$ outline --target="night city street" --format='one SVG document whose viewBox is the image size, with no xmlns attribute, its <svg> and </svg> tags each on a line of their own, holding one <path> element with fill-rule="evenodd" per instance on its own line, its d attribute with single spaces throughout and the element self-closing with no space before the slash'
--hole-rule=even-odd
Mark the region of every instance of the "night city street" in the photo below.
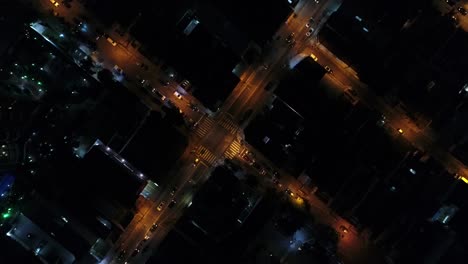
<svg viewBox="0 0 468 264">
<path fill-rule="evenodd" d="M 465 264 L 468 254 L 468 51 L 468 0 L 401 1 L 341 0 L 134 0 L 20 0 L 0 2 L 0 218 L 0 263 L 124 264 L 155 263 L 310 264 Z"/>
</svg>

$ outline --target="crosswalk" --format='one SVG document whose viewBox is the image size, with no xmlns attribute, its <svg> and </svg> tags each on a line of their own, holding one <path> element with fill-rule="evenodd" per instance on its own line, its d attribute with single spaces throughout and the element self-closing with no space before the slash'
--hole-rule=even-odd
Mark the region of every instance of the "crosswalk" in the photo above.
<svg viewBox="0 0 468 264">
<path fill-rule="evenodd" d="M 238 140 L 234 140 L 227 149 L 224 154 L 225 157 L 229 159 L 233 159 L 234 158 L 240 153 L 241 149 L 241 144 Z"/>
<path fill-rule="evenodd" d="M 213 165 L 218 159 L 214 154 L 203 146 L 199 146 L 197 150 L 197 153 L 198 157 L 208 165 Z"/>
<path fill-rule="evenodd" d="M 222 114 L 218 120 L 218 124 L 227 130 L 229 133 L 234 134 L 239 130 L 238 126 L 232 119 L 232 118 L 225 114 Z"/>
<path fill-rule="evenodd" d="M 212 128 L 215 122 L 212 118 L 208 117 L 204 117 L 199 123 L 195 131 L 196 135 L 197 135 L 202 138 L 205 137 Z"/>
</svg>

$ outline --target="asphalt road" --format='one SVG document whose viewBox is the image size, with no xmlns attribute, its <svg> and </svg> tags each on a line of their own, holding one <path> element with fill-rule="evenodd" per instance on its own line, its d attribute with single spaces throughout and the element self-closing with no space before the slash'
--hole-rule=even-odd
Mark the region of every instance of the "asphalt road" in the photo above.
<svg viewBox="0 0 468 264">
<path fill-rule="evenodd" d="M 264 60 L 248 68 L 241 76 L 241 81 L 224 103 L 216 115 L 204 114 L 205 110 L 199 102 L 189 94 L 184 94 L 182 99 L 175 97 L 174 91 L 181 91 L 179 84 L 161 71 L 160 67 L 144 57 L 128 43 L 126 37 L 116 34 L 112 29 L 104 30 L 75 0 L 70 10 L 62 5 L 55 9 L 48 0 L 36 0 L 38 8 L 46 14 L 49 9 L 54 9 L 70 23 L 75 16 L 84 15 L 90 19 L 90 25 L 100 29 L 116 41 L 117 45 L 113 46 L 104 38 L 100 38 L 97 42 L 98 51 L 96 55 L 104 60 L 103 67 L 111 69 L 117 64 L 131 80 L 125 85 L 149 105 L 156 109 L 160 108 L 152 102 L 152 95 L 141 91 L 138 79 L 148 80 L 151 88 L 156 88 L 185 113 L 186 118 L 198 124 L 190 136 L 190 145 L 179 160 L 172 177 L 173 181 L 166 186 L 162 186 L 159 198 L 155 201 L 148 201 L 141 198 L 138 202 L 138 213 L 120 238 L 115 247 L 102 263 L 117 262 L 116 258 L 120 251 L 125 250 L 125 260 L 136 263 L 142 263 L 149 255 L 150 250 L 131 257 L 133 251 L 146 235 L 152 235 L 146 243 L 150 249 L 156 248 L 189 203 L 197 187 L 206 180 L 211 169 L 225 157 L 232 158 L 248 146 L 238 146 L 243 137 L 242 129 L 255 115 L 271 97 L 272 93 L 264 90 L 265 85 L 287 71 L 289 61 L 297 55 L 314 53 L 318 58 L 318 64 L 330 66 L 334 72 L 325 77 L 342 84 L 343 88 L 351 86 L 356 90 L 361 101 L 387 116 L 387 126 L 394 130 L 403 129 L 404 133 L 394 135 L 405 137 L 417 147 L 427 151 L 451 170 L 466 175 L 466 167 L 447 152 L 437 147 L 430 131 L 422 131 L 404 114 L 389 106 L 372 92 L 365 84 L 361 83 L 351 68 L 341 62 L 316 41 L 315 37 L 319 27 L 338 3 L 331 1 L 301 1 L 295 9 L 296 17 L 291 16 L 277 32 L 278 39 L 272 40 L 270 53 L 265 56 Z M 284 183 L 296 193 L 300 192 L 300 187 L 293 178 Z M 312 16 L 315 22 L 312 26 L 316 31 L 308 38 L 305 33 L 310 29 L 305 26 Z M 285 39 L 291 32 L 295 32 L 295 46 L 289 46 Z M 239 121 L 250 108 L 254 112 L 247 121 L 239 125 Z M 332 221 L 334 225 L 349 225 L 324 214 L 323 218 Z M 312 203 L 322 211 L 330 214 L 319 201 Z M 190 109 L 189 104 L 197 104 L 202 111 L 198 112 Z M 152 233 L 147 231 L 155 222 L 160 226 Z M 173 198 L 178 202 L 172 209 L 166 208 Z M 163 200 L 165 204 L 161 212 L 156 209 Z M 175 195 L 170 194 L 173 186 L 178 186 Z M 160 80 L 170 81 L 168 86 L 161 84 Z M 193 166 L 195 158 L 201 159 L 197 165 Z M 147 65 L 148 69 L 140 67 L 141 63 Z"/>
</svg>

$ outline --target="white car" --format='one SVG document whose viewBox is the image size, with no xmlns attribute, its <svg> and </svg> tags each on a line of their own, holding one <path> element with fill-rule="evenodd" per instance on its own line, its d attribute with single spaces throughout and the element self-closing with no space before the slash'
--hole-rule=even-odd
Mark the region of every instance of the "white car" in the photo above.
<svg viewBox="0 0 468 264">
<path fill-rule="evenodd" d="M 182 99 L 182 95 L 177 91 L 175 91 L 174 94 L 178 99 Z"/>
</svg>

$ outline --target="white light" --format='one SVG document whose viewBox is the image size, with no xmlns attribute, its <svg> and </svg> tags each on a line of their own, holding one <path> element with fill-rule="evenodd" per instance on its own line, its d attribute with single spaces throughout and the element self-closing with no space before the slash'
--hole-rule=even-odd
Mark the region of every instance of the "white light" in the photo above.
<svg viewBox="0 0 468 264">
<path fill-rule="evenodd" d="M 62 33 L 58 36 L 61 38 L 65 37 L 64 36 L 64 34 Z"/>
<path fill-rule="evenodd" d="M 362 21 L 362 18 L 358 16 L 355 16 L 355 19 L 359 21 Z"/>
<path fill-rule="evenodd" d="M 143 177 L 143 174 L 141 173 L 139 173 L 139 177 Z"/>
<path fill-rule="evenodd" d="M 363 31 L 368 32 L 370 31 L 365 27 L 363 27 Z"/>
<path fill-rule="evenodd" d="M 123 159 L 121 159 L 121 162 L 124 163 L 126 161 Z"/>
<path fill-rule="evenodd" d="M 192 201 L 190 201 L 188 205 L 189 208 L 192 204 Z"/>
<path fill-rule="evenodd" d="M 412 173 L 414 175 L 416 175 L 416 171 L 414 169 L 410 168 L 409 170 L 411 174 Z"/>
<path fill-rule="evenodd" d="M 110 147 L 106 147 L 106 150 L 109 151 L 110 151 Z"/>
<path fill-rule="evenodd" d="M 61 219 L 66 223 L 68 223 L 68 219 L 62 216 Z"/>
</svg>

